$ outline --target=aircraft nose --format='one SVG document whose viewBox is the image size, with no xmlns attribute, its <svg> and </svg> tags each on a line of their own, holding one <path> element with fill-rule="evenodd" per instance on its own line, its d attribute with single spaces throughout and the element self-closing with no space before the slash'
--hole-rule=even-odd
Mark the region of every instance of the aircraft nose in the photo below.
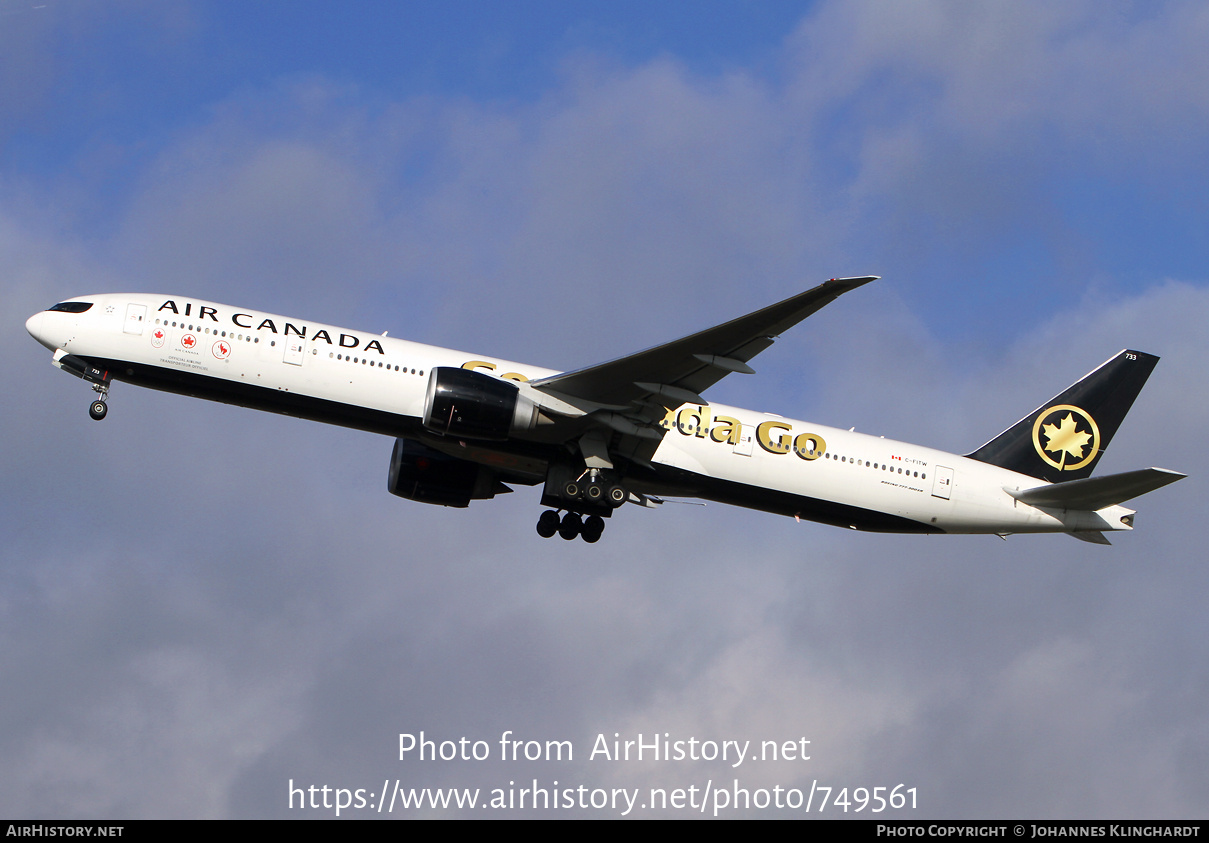
<svg viewBox="0 0 1209 843">
<path fill-rule="evenodd" d="M 44 313 L 40 311 L 28 319 L 25 324 L 28 332 L 34 339 L 41 341 L 41 324 Z"/>
<path fill-rule="evenodd" d="M 47 324 L 46 314 L 44 310 L 32 316 L 26 321 L 26 328 L 30 335 L 42 345 L 47 348 L 53 350 L 57 347 L 56 342 L 50 336 L 54 333 L 52 324 Z"/>
</svg>

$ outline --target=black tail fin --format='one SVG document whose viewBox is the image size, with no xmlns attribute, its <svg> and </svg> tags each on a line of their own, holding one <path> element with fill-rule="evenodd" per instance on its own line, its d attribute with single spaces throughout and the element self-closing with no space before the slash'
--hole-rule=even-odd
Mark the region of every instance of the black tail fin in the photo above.
<svg viewBox="0 0 1209 843">
<path fill-rule="evenodd" d="M 1090 475 L 1159 359 L 1153 355 L 1126 349 L 967 457 L 1052 482 L 1080 479 Z"/>
</svg>

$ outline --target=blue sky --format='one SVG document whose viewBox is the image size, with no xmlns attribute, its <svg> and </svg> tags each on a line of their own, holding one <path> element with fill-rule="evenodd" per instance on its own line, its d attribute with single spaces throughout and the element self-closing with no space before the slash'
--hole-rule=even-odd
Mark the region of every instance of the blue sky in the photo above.
<svg viewBox="0 0 1209 843">
<path fill-rule="evenodd" d="M 1076 6 L 1041 16 L 1033 33 L 1002 11 L 947 10 L 947 17 L 901 4 L 893 12 L 859 4 L 849 11 L 793 3 L 611 4 L 558 3 L 417 5 L 407 4 L 168 4 L 6 3 L 10 62 L 5 78 L 3 173 L 12 188 L 83 190 L 55 212 L 83 238 L 102 236 L 154 167 L 187 137 L 241 106 L 262 134 L 287 138 L 313 133 L 330 114 L 299 112 L 285 97 L 313 85 L 347 120 L 357 116 L 371 134 L 393 108 L 463 109 L 508 121 L 540 138 L 560 110 L 569 115 L 594 84 L 624 84 L 627 75 L 664 68 L 725 121 L 728 85 L 746 85 L 754 101 L 778 112 L 775 124 L 742 129 L 767 134 L 747 149 L 685 137 L 699 149 L 702 179 L 724 173 L 730 155 L 776 156 L 768 170 L 800 171 L 806 149 L 819 210 L 870 226 L 831 233 L 846 265 L 862 259 L 876 266 L 829 272 L 877 271 L 906 286 L 934 329 L 968 340 L 990 336 L 1005 342 L 1004 315 L 1030 318 L 1021 292 L 1037 285 L 1053 304 L 1074 305 L 1090 286 L 1117 295 L 1156 273 L 1182 279 L 1198 271 L 1197 233 L 1205 227 L 1204 168 L 1195 152 L 1204 128 L 1204 104 L 1165 90 L 1201 68 L 1170 72 L 1173 62 L 1201 63 L 1191 44 L 1160 45 L 1193 10 L 1175 6 L 1165 15 L 1125 5 L 1104 16 Z M 391 175 L 427 184 L 466 162 L 448 145 L 448 124 L 436 119 L 396 152 Z M 866 27 L 860 43 L 819 37 L 833 26 Z M 935 294 L 952 279 L 969 285 L 960 302 Z M 900 155 L 892 184 L 863 184 Z M 1097 87 L 1095 62 L 1110 57 L 1116 77 Z M 905 38 L 897 38 L 895 16 L 913 20 Z"/>
<path fill-rule="evenodd" d="M 0 15 L 0 250 L 4 372 L 0 665 L 10 691 L 0 712 L 0 803 L 8 817 L 291 816 L 284 796 L 289 779 L 357 788 L 402 775 L 426 786 L 492 786 L 524 772 L 502 764 L 417 766 L 391 756 L 401 730 L 493 738 L 506 728 L 587 747 L 598 732 L 814 740 L 809 768 L 770 766 L 744 780 L 797 785 L 817 777 L 852 786 L 907 782 L 927 797 L 916 817 L 1205 817 L 1209 750 L 1202 538 L 1205 340 L 1209 13 L 1196 4 L 699 3 L 263 4 L 2 2 Z M 1062 537 L 930 538 L 860 535 L 717 506 L 620 512 L 598 546 L 539 540 L 533 489 L 457 512 L 394 499 L 384 492 L 389 440 L 117 385 L 103 426 L 86 418 L 87 389 L 54 369 L 22 327 L 28 315 L 61 299 L 96 291 L 167 291 L 569 370 L 733 318 L 836 275 L 883 275 L 791 331 L 759 359 L 757 376 L 723 381 L 709 398 L 966 453 L 1125 346 L 1164 357 L 1100 470 L 1162 465 L 1191 477 L 1139 501 L 1138 530 L 1101 549 Z M 538 776 L 605 786 L 688 785 L 726 770 L 576 763 L 540 767 Z"/>
<path fill-rule="evenodd" d="M 17 2 L 4 4 L 11 37 L 28 36 L 32 41 L 7 75 L 26 92 L 9 100 L 10 121 L 8 159 L 19 173 L 62 167 L 93 144 L 141 145 L 196 122 L 208 107 L 237 93 L 312 74 L 357 88 L 369 102 L 426 96 L 508 103 L 540 100 L 555 85 L 569 60 L 590 54 L 608 62 L 631 63 L 672 55 L 696 71 L 713 74 L 732 68 L 771 65 L 778 44 L 802 15 L 802 3 L 784 3 L 614 4 L 535 2 L 512 4 L 457 2 L 447 4 L 266 2 L 247 7 L 218 3 L 176 4 L 123 4 L 122 10 L 69 2 L 41 4 Z"/>
</svg>

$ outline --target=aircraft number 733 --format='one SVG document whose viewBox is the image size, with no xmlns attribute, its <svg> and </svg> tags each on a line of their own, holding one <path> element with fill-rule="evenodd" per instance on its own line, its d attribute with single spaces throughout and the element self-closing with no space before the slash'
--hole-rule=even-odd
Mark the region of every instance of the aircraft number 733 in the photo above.
<svg viewBox="0 0 1209 843">
<path fill-rule="evenodd" d="M 712 403 L 702 393 L 730 373 L 754 373 L 749 362 L 785 330 L 874 277 L 836 278 L 771 306 L 672 342 L 601 364 L 564 372 L 178 296 L 108 294 L 69 299 L 27 320 L 28 333 L 53 352 L 54 365 L 89 382 L 98 395 L 89 409 L 93 419 L 104 419 L 111 383 L 117 381 L 384 434 L 395 439 L 388 475 L 389 492 L 415 501 L 457 507 L 512 491 L 510 485 L 542 486 L 538 534 L 596 542 L 615 510 L 626 503 L 653 507 L 669 496 L 705 499 L 858 530 L 904 533 L 1064 533 L 1106 545 L 1105 531 L 1132 530 L 1134 513 L 1120 504 L 1185 476 L 1156 467 L 1092 478 L 1092 472 L 1159 358 L 1126 349 L 970 454 L 962 456 L 887 439 Z"/>
</svg>

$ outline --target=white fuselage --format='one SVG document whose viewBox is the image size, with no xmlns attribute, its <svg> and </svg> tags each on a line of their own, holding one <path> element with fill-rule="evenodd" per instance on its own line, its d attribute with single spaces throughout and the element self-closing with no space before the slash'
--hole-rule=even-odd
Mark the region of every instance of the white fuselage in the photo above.
<svg viewBox="0 0 1209 843">
<path fill-rule="evenodd" d="M 85 313 L 43 312 L 29 318 L 27 329 L 42 344 L 109 368 L 117 380 L 404 437 L 430 436 L 421 427 L 429 372 L 436 367 L 468 368 L 513 381 L 527 381 L 558 374 L 553 370 L 321 324 L 185 298 L 134 294 L 112 294 L 72 299 L 93 303 Z M 1038 507 L 1017 501 L 1004 489 L 1021 490 L 1046 485 L 1044 481 L 961 456 L 901 442 L 720 405 L 685 405 L 664 417 L 665 434 L 650 462 L 659 478 L 666 474 L 668 494 L 680 488 L 702 497 L 854 528 L 895 530 L 898 519 L 911 525 L 906 531 L 961 533 L 1008 533 L 1130 529 L 1131 510 L 1116 505 L 1094 512 L 1077 512 Z M 508 453 L 509 443 L 491 443 L 489 451 Z M 890 517 L 885 523 L 862 516 L 877 513 Z M 647 480 L 646 487 L 658 494 L 660 482 Z"/>
</svg>

